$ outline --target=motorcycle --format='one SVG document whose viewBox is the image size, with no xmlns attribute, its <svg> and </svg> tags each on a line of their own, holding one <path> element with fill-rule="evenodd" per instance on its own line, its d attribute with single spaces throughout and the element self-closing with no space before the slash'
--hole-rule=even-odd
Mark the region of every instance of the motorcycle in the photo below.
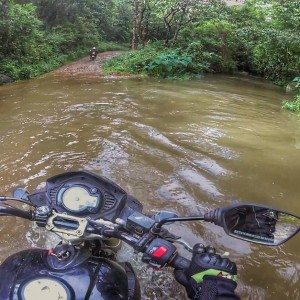
<svg viewBox="0 0 300 300">
<path fill-rule="evenodd" d="M 96 50 L 93 50 L 90 54 L 90 60 L 93 61 L 97 58 L 97 54 Z"/>
<path fill-rule="evenodd" d="M 31 194 L 23 188 L 16 189 L 12 197 L 0 196 L 0 216 L 14 216 L 34 221 L 37 225 L 57 234 L 62 241 L 52 249 L 30 249 L 19 252 L 7 258 L 0 266 L 0 300 L 17 299 L 23 300 L 36 299 L 129 299 L 134 300 L 141 299 L 140 287 L 132 266 L 128 263 L 119 263 L 116 259 L 116 252 L 122 241 L 128 244 L 136 251 L 143 253 L 142 261 L 155 268 L 172 267 L 176 269 L 186 269 L 190 263 L 188 259 L 179 255 L 176 244 L 182 244 L 186 250 L 192 252 L 192 247 L 180 237 L 168 231 L 165 225 L 175 222 L 202 220 L 223 227 L 228 235 L 248 241 L 266 245 L 280 245 L 298 233 L 300 228 L 300 220 L 298 216 L 256 204 L 235 204 L 228 207 L 215 209 L 202 215 L 182 217 L 171 211 L 160 211 L 151 216 L 142 212 L 143 206 L 137 199 L 127 193 L 115 183 L 106 178 L 87 171 L 76 171 L 60 174 L 48 179 L 45 186 Z M 30 210 L 24 210 L 7 203 L 9 201 L 16 201 L 29 206 Z"/>
</svg>

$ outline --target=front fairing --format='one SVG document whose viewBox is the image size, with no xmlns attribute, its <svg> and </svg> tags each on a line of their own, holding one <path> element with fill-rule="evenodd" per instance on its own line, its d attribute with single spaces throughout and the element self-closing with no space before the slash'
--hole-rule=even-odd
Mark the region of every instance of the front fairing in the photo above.
<svg viewBox="0 0 300 300">
<path fill-rule="evenodd" d="M 121 266 L 114 262 L 104 259 L 96 259 L 90 258 L 76 266 L 70 266 L 62 270 L 55 270 L 50 267 L 45 258 L 48 254 L 48 250 L 32 249 L 20 252 L 6 259 L 0 267 L 0 299 L 4 300 L 8 299 L 13 300 L 31 300 L 28 295 L 34 294 L 34 289 L 37 289 L 37 294 L 44 295 L 48 293 L 63 294 L 66 300 L 77 299 L 75 300 L 88 299 L 95 300 L 101 299 L 105 300 L 116 299 L 128 299 L 128 285 L 126 272 Z M 65 299 L 58 296 L 58 299 Z"/>
</svg>

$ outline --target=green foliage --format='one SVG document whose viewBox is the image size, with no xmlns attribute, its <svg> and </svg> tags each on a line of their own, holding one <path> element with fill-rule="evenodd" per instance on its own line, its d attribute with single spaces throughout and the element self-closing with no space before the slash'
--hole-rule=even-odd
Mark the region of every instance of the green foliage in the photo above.
<svg viewBox="0 0 300 300">
<path fill-rule="evenodd" d="M 222 1 L 216 0 L 207 1 L 192 1 L 190 15 L 184 16 L 186 22 L 179 32 L 176 45 L 173 45 L 173 49 L 181 49 L 180 54 L 191 56 L 193 63 L 193 72 L 221 72 L 230 73 L 241 70 L 260 75 L 272 80 L 277 83 L 283 85 L 300 72 L 300 38 L 299 34 L 300 14 L 300 6 L 297 0 L 286 1 L 274 0 L 248 0 L 244 5 L 228 6 Z M 166 12 L 180 7 L 184 1 L 176 0 L 169 0 L 156 7 L 153 0 L 148 0 L 149 6 L 145 8 L 152 11 L 147 20 L 150 25 L 144 24 L 156 38 L 168 40 L 167 31 L 171 33 L 178 20 L 178 15 L 167 15 Z M 163 58 L 157 63 L 150 64 L 153 68 L 162 69 L 166 60 L 164 53 L 158 54 Z M 169 25 L 174 27 L 166 31 L 164 20 L 167 16 Z M 164 49 L 165 54 L 174 51 L 171 49 Z M 160 33 L 155 33 L 156 27 L 160 29 Z M 153 70 L 150 75 L 157 75 Z M 126 70 L 134 69 L 133 65 Z M 137 59 L 139 54 L 134 54 Z M 191 72 L 189 67 L 186 72 Z M 174 60 L 170 60 L 171 65 Z"/>
<path fill-rule="evenodd" d="M 111 41 L 110 42 L 106 41 L 103 41 L 97 44 L 97 48 L 100 52 L 111 51 L 127 51 L 130 49 L 130 45 L 126 43 L 115 42 Z"/>
<path fill-rule="evenodd" d="M 170 76 L 174 76 L 177 71 L 181 76 L 182 72 L 191 73 L 214 72 L 232 73 L 236 71 L 241 70 L 264 76 L 279 84 L 285 84 L 298 74 L 300 69 L 300 43 L 299 28 L 300 20 L 299 1 L 293 0 L 284 2 L 277 0 L 248 0 L 245 5 L 227 6 L 223 1 L 215 0 L 194 2 L 192 19 L 183 26 L 179 32 L 177 43 L 171 47 L 162 49 L 147 46 L 139 51 L 118 59 L 107 66 L 107 71 L 136 73 L 145 72 L 153 76 Z M 142 26 L 147 26 L 152 36 L 168 42 L 168 34 L 173 33 L 180 15 L 168 15 L 167 12 L 175 8 L 179 9 L 184 1 L 178 0 L 169 0 L 157 6 L 155 0 L 147 0 L 148 6 L 144 6 L 147 17 L 143 22 L 148 21 Z M 192 61 L 192 65 L 184 66 L 185 60 L 181 57 L 189 57 Z M 164 20 L 167 16 L 171 28 L 167 28 Z M 186 15 L 184 21 L 188 21 L 188 15 Z"/>
<path fill-rule="evenodd" d="M 284 108 L 293 112 L 298 112 L 299 114 L 300 110 L 300 94 L 296 95 L 293 101 L 284 101 L 283 104 L 283 108 Z"/>
<path fill-rule="evenodd" d="M 105 64 L 104 69 L 107 73 L 144 73 L 146 72 L 145 68 L 162 52 L 166 50 L 159 44 L 155 44 L 142 48 L 141 50 L 128 52 L 121 56 L 119 56 L 110 60 Z"/>
<path fill-rule="evenodd" d="M 300 37 L 298 33 L 294 33 L 286 30 L 285 31 L 274 29 L 266 29 L 261 32 L 261 37 L 259 43 L 253 47 L 253 63 L 257 72 L 258 72 L 266 77 L 278 82 L 294 77 L 300 71 Z"/>
<path fill-rule="evenodd" d="M 286 109 L 291 111 L 300 113 L 300 77 L 298 76 L 299 77 L 295 77 L 292 81 L 294 84 L 295 89 L 298 93 L 299 94 L 295 95 L 294 99 L 290 101 L 287 100 L 283 102 L 283 106 L 282 107 Z"/>
<path fill-rule="evenodd" d="M 36 16 L 36 9 L 34 5 L 30 4 L 22 5 L 17 4 L 15 5 L 11 5 L 6 18 L 0 21 L 1 30 L 0 41 L 0 56 L 3 57 L 9 56 L 16 57 L 25 56 L 31 52 L 33 47 L 39 44 L 42 39 L 40 28 L 42 23 Z"/>
<path fill-rule="evenodd" d="M 293 0 L 283 1 L 273 0 L 272 3 L 272 11 L 273 23 L 276 28 L 285 30 L 286 29 L 292 30 L 299 33 L 300 29 L 300 4 L 299 0 Z"/>
<path fill-rule="evenodd" d="M 171 52 L 169 53 L 165 53 L 158 56 L 152 61 L 144 68 L 146 72 L 150 75 L 160 77 L 176 77 L 193 71 L 192 57 L 187 55 L 181 55 L 175 52 Z"/>
<path fill-rule="evenodd" d="M 145 47 L 140 50 L 128 52 L 121 56 L 114 58 L 106 63 L 104 67 L 106 73 L 142 73 L 158 77 L 182 77 L 183 75 L 196 72 L 195 70 L 192 57 L 188 55 L 182 54 L 178 51 L 170 50 L 164 47 L 161 44 L 157 43 Z"/>
<path fill-rule="evenodd" d="M 223 0 L 169 0 L 163 1 L 149 0 L 0 0 L 0 72 L 11 76 L 16 79 L 29 78 L 50 70 L 71 59 L 75 59 L 85 54 L 92 45 L 103 51 L 120 49 L 125 51 L 132 38 L 132 28 L 139 46 L 144 46 L 138 51 L 128 53 L 109 62 L 105 67 L 107 72 L 130 73 L 146 73 L 152 76 L 161 76 L 165 77 L 206 72 L 221 72 L 230 73 L 241 70 L 263 76 L 283 85 L 300 73 L 300 7 L 299 0 L 247 0 L 244 5 L 227 6 Z M 121 43 L 120 47 L 115 43 Z"/>
<path fill-rule="evenodd" d="M 124 44 L 129 38 L 129 33 L 128 23 L 124 21 L 128 16 L 128 4 L 126 0 L 122 1 L 112 0 L 107 1 L 91 0 L 86 1 L 78 0 L 65 1 L 57 0 L 20 0 L 18 1 L 9 0 L 5 1 L 0 1 L 0 73 L 5 74 L 15 79 L 25 79 L 37 76 L 45 72 L 48 72 L 68 61 L 73 60 L 86 55 L 92 46 L 96 46 L 100 51 L 129 49 Z M 104 42 L 102 36 L 110 37 L 110 40 L 113 40 L 122 35 L 122 43 L 117 45 L 117 42 Z M 122 27 L 118 27 L 118 19 L 123 21 Z M 122 15 L 121 19 L 117 15 Z M 127 10 L 127 14 L 123 13 Z"/>
<path fill-rule="evenodd" d="M 188 44 L 185 52 L 192 56 L 199 68 L 199 71 L 206 70 L 212 72 L 234 72 L 237 68 L 237 62 L 235 58 L 235 54 L 238 45 L 235 30 L 235 26 L 224 20 L 210 20 L 212 21 L 207 21 L 193 28 L 192 36 L 185 32 L 189 40 L 193 40 L 194 42 Z"/>
</svg>

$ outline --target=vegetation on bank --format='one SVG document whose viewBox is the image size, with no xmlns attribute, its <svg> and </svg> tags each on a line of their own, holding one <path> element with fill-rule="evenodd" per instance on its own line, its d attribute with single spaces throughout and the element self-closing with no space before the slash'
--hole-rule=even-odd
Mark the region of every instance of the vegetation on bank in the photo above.
<svg viewBox="0 0 300 300">
<path fill-rule="evenodd" d="M 147 5 L 140 4 L 136 9 L 137 21 L 140 27 L 134 46 L 139 50 L 114 59 L 106 65 L 107 72 L 144 73 L 154 76 L 171 77 L 186 74 L 196 74 L 208 72 L 217 73 L 232 73 L 238 71 L 243 71 L 264 77 L 282 85 L 290 81 L 300 73 L 300 5 L 298 0 L 283 1 L 277 0 L 247 0 L 244 5 L 227 6 L 224 1 L 168 1 L 163 5 L 155 5 L 156 0 L 149 0 Z"/>
<path fill-rule="evenodd" d="M 150 0 L 8 0 L 0 0 L 0 74 L 8 75 L 14 79 L 24 79 L 33 77 L 56 68 L 64 63 L 86 55 L 92 46 L 96 46 L 100 51 L 126 49 L 123 45 L 130 45 L 133 50 L 108 62 L 105 67 L 107 73 L 143 73 L 151 76 L 164 77 L 190 77 L 205 73 L 231 73 L 242 71 L 267 78 L 280 85 L 284 85 L 300 74 L 300 0 L 246 0 L 245 4 L 229 6 L 222 0 L 170 0 L 164 1 Z M 295 100 L 292 104 L 283 104 L 287 108 L 292 109 L 290 105 L 297 105 Z"/>
<path fill-rule="evenodd" d="M 293 112 L 295 112 L 300 113 L 300 77 L 297 77 L 293 79 L 293 80 L 288 86 L 289 89 L 296 91 L 296 94 L 292 100 L 285 100 L 283 103 L 283 108 L 284 108 Z"/>
<path fill-rule="evenodd" d="M 122 15 L 123 2 L 99 0 L 82 1 L 36 0 L 29 1 L 25 0 L 16 1 L 10 0 L 0 0 L 0 74 L 5 74 L 16 80 L 31 78 L 54 69 L 65 63 L 87 55 L 90 48 L 95 45 L 100 51 L 129 49 L 123 46 L 129 39 L 128 35 L 130 24 Z"/>
<path fill-rule="evenodd" d="M 299 114 L 300 110 L 300 92 L 299 94 L 295 96 L 293 100 L 289 100 L 289 101 L 287 100 L 283 102 L 283 108 L 284 108 L 293 112 L 298 112 Z"/>
</svg>

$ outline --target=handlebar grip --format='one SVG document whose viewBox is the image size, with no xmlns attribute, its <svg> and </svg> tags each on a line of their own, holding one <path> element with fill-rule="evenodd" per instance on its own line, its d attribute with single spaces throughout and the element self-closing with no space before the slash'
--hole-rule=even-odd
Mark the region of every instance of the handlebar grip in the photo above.
<svg viewBox="0 0 300 300">
<path fill-rule="evenodd" d="M 174 257 L 170 264 L 173 268 L 179 270 L 183 269 L 187 269 L 190 265 L 191 261 L 181 256 L 178 255 Z"/>
</svg>

